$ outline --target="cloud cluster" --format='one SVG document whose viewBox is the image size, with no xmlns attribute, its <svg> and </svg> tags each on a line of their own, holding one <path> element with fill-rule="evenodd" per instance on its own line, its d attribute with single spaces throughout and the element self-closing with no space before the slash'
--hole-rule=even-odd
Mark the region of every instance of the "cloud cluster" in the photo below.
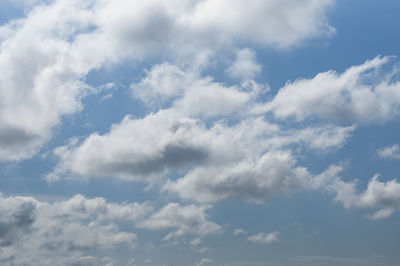
<svg viewBox="0 0 400 266">
<path fill-rule="evenodd" d="M 217 49 L 222 46 L 233 46 L 239 39 L 271 46 L 288 47 L 306 39 L 333 31 L 325 19 L 325 13 L 332 0 L 317 1 L 311 0 L 282 2 L 253 0 L 246 4 L 239 1 L 206 1 L 194 0 L 190 1 L 176 0 L 167 2 L 158 0 L 147 1 L 103 0 L 78 1 L 74 0 L 20 2 L 27 11 L 26 17 L 11 21 L 0 27 L 0 99 L 0 160 L 20 160 L 33 156 L 52 135 L 52 130 L 59 124 L 62 117 L 82 110 L 81 98 L 94 90 L 84 83 L 85 76 L 90 72 L 113 62 L 128 58 L 139 60 L 149 55 L 159 54 L 165 50 L 173 57 L 183 54 Z"/>
<path fill-rule="evenodd" d="M 298 166 L 290 147 L 320 151 L 327 151 L 342 146 L 351 135 L 355 127 L 344 127 L 329 125 L 291 129 L 267 121 L 265 117 L 252 114 L 251 107 L 256 104 L 258 97 L 266 88 L 252 81 L 248 81 L 239 86 L 228 87 L 214 81 L 209 77 L 200 77 L 198 73 L 186 72 L 171 64 L 163 64 L 154 67 L 143 80 L 131 85 L 135 96 L 152 106 L 154 102 L 166 102 L 163 108 L 142 118 L 137 119 L 127 116 L 121 123 L 113 125 L 107 134 L 101 135 L 94 133 L 82 141 L 76 141 L 55 150 L 55 154 L 61 159 L 54 172 L 47 176 L 48 180 L 56 180 L 63 177 L 86 178 L 115 178 L 153 183 L 158 182 L 164 183 L 162 190 L 177 193 L 180 197 L 203 202 L 210 202 L 237 197 L 252 201 L 261 201 L 271 196 L 298 190 L 316 188 L 315 184 L 317 176 L 309 173 L 305 167 Z M 182 176 L 177 180 L 164 180 L 169 176 Z"/>
<path fill-rule="evenodd" d="M 31 197 L 0 197 L 0 263 L 6 265 L 97 265 L 103 261 L 118 260 L 116 249 L 121 246 L 132 249 L 135 247 L 138 238 L 136 234 L 132 232 L 133 226 L 150 230 L 164 229 L 172 231 L 168 234 L 176 240 L 188 236 L 196 239 L 200 239 L 207 235 L 216 233 L 221 230 L 220 226 L 207 220 L 205 212 L 209 207 L 191 205 L 187 206 L 171 203 L 157 211 L 151 203 L 110 203 L 102 198 L 88 199 L 81 195 L 76 195 L 69 200 L 52 202 L 39 201 Z M 126 225 L 130 225 L 132 229 L 126 229 Z"/>
</svg>

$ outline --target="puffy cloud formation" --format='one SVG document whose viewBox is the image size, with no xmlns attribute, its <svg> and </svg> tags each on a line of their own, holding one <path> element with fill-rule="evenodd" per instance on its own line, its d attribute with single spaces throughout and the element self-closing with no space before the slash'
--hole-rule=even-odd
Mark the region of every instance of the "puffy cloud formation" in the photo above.
<svg viewBox="0 0 400 266">
<path fill-rule="evenodd" d="M 206 205 L 204 206 L 189 205 L 183 207 L 176 203 L 170 203 L 164 207 L 146 220 L 139 223 L 137 227 L 153 230 L 161 230 L 172 229 L 173 231 L 167 234 L 164 238 L 164 240 L 168 240 L 187 235 L 189 235 L 201 238 L 207 235 L 221 232 L 222 228 L 218 225 L 212 222 L 208 221 L 205 211 L 211 207 Z"/>
<path fill-rule="evenodd" d="M 105 252 L 110 251 L 121 245 L 133 248 L 137 238 L 134 233 L 122 231 L 118 223 L 124 221 L 133 221 L 153 210 L 149 204 L 117 204 L 107 203 L 103 198 L 87 199 L 80 195 L 77 195 L 66 201 L 52 203 L 42 202 L 30 197 L 0 197 L 0 211 L 1 215 L 0 222 L 0 263 L 10 265 L 21 265 L 25 264 L 40 265 L 70 265 L 75 263 L 96 264 L 96 252 L 101 251 Z"/>
<path fill-rule="evenodd" d="M 235 78 L 239 78 L 245 80 L 250 79 L 254 79 L 255 76 L 260 73 L 261 69 L 261 65 L 256 62 L 256 57 L 255 52 L 247 48 L 237 51 L 235 60 L 226 70 L 229 75 Z"/>
<path fill-rule="evenodd" d="M 177 193 L 180 197 L 203 202 L 213 202 L 230 198 L 240 198 L 252 201 L 262 201 L 271 196 L 298 190 L 316 188 L 317 175 L 310 174 L 306 168 L 298 166 L 290 147 L 296 146 L 302 149 L 325 151 L 342 146 L 351 135 L 355 127 L 343 127 L 327 125 L 297 129 L 286 129 L 280 125 L 268 122 L 265 117 L 252 114 L 250 108 L 256 104 L 258 95 L 267 89 L 253 81 L 248 81 L 239 86 L 228 87 L 209 78 L 201 78 L 197 72 L 186 72 L 175 66 L 168 64 L 163 64 L 154 67 L 143 80 L 131 85 L 135 96 L 152 106 L 154 102 L 165 102 L 166 107 L 139 119 L 134 119 L 128 116 L 120 123 L 113 126 L 108 134 L 101 135 L 94 133 L 82 141 L 76 141 L 55 150 L 55 154 L 61 159 L 54 172 L 46 176 L 50 181 L 65 177 L 102 178 L 116 178 L 128 180 L 165 183 L 162 190 Z M 164 180 L 169 176 L 179 176 L 178 180 Z"/>
<path fill-rule="evenodd" d="M 277 94 L 273 100 L 261 107 L 256 107 L 254 112 L 270 111 L 279 119 L 293 118 L 298 121 L 311 117 L 317 117 L 321 119 L 350 123 L 359 123 L 382 122 L 395 118 L 400 112 L 400 82 L 391 79 L 399 71 L 393 67 L 393 72 L 389 74 L 381 70 L 383 66 L 389 62 L 390 57 L 377 57 L 372 60 L 367 61 L 361 65 L 351 67 L 341 74 L 331 71 L 321 73 L 310 79 L 299 79 L 294 82 L 286 84 Z"/>
<path fill-rule="evenodd" d="M 270 244 L 278 241 L 278 238 L 279 232 L 272 232 L 274 233 L 264 234 L 266 233 L 261 233 L 254 235 L 249 236 L 248 239 L 251 242 L 261 244 Z"/>
<path fill-rule="evenodd" d="M 173 231 L 168 234 L 176 239 L 189 235 L 200 239 L 206 235 L 216 233 L 221 230 L 220 226 L 207 220 L 205 212 L 210 206 L 182 206 L 172 203 L 157 211 L 150 203 L 110 203 L 102 198 L 88 199 L 81 195 L 76 195 L 69 200 L 52 202 L 39 201 L 31 197 L 8 197 L 0 196 L 0 264 L 5 265 L 99 265 L 103 260 L 111 263 L 118 260 L 117 248 L 122 246 L 133 249 L 137 241 L 137 236 L 125 227 L 129 225 L 152 230 L 164 229 Z"/>
<path fill-rule="evenodd" d="M 361 193 L 357 193 L 356 188 L 356 182 L 350 183 L 338 180 L 330 185 L 330 189 L 337 193 L 335 200 L 342 203 L 346 209 L 378 209 L 378 211 L 368 217 L 375 220 L 387 218 L 391 216 L 397 209 L 398 212 L 400 205 L 400 184 L 395 180 L 384 182 L 379 181 L 379 175 L 375 175 L 369 182 L 365 191 Z"/>
<path fill-rule="evenodd" d="M 27 10 L 27 16 L 0 26 L 0 99 L 0 160 L 19 160 L 32 157 L 51 136 L 53 128 L 59 124 L 62 117 L 82 110 L 81 99 L 93 90 L 84 83 L 84 77 L 91 71 L 99 68 L 111 62 L 117 62 L 124 58 L 141 59 L 151 54 L 167 51 L 174 58 L 178 53 L 185 54 L 213 49 L 222 46 L 230 46 L 240 40 L 281 47 L 289 47 L 307 38 L 323 35 L 333 31 L 324 18 L 326 10 L 332 4 L 331 0 L 317 1 L 313 0 L 299 1 L 270 1 L 252 0 L 245 4 L 240 1 L 204 1 L 196 0 L 188 1 L 180 0 L 166 1 L 154 0 L 150 1 L 102 0 L 79 1 L 75 0 L 21 2 Z"/>
<path fill-rule="evenodd" d="M 396 160 L 400 159 L 400 147 L 396 144 L 391 146 L 390 146 L 379 149 L 377 151 L 378 156 L 385 159 L 396 159 Z"/>
</svg>

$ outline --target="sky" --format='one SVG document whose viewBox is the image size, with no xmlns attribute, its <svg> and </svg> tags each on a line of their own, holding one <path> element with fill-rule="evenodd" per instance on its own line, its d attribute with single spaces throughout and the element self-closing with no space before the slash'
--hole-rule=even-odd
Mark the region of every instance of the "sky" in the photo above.
<svg viewBox="0 0 400 266">
<path fill-rule="evenodd" d="M 400 2 L 393 0 L 184 0 L 0 0 L 0 265 L 16 265 L 247 266 L 251 265 L 272 266 L 312 265 L 319 266 L 398 265 L 400 240 L 400 59 Z"/>
</svg>

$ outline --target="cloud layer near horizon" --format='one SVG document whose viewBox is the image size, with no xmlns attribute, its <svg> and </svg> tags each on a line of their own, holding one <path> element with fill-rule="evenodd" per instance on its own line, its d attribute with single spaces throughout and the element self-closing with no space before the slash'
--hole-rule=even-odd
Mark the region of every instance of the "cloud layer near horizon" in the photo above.
<svg viewBox="0 0 400 266">
<path fill-rule="evenodd" d="M 222 228 L 218 225 L 208 220 L 205 211 L 211 207 L 193 205 L 183 206 L 177 203 L 169 203 L 158 211 L 150 202 L 140 203 L 111 203 L 102 198 L 88 199 L 81 195 L 76 195 L 68 200 L 51 202 L 41 201 L 31 197 L 5 197 L 0 194 L 0 263 L 10 265 L 81 265 L 98 265 L 102 259 L 107 258 L 122 264 L 116 248 L 133 249 L 137 244 L 138 236 L 132 231 L 145 230 L 161 230 L 169 232 L 164 241 L 186 241 L 193 242 L 195 246 L 199 245 L 203 237 L 221 232 Z"/>
</svg>

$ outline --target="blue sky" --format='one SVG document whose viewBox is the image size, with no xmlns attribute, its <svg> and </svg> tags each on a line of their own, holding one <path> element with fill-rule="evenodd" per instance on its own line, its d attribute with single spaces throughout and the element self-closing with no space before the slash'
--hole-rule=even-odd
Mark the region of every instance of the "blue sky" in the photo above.
<svg viewBox="0 0 400 266">
<path fill-rule="evenodd" d="M 153 1 L 99 0 L 3 0 L 0 4 L 0 265 L 192 265 L 196 266 L 299 265 L 398 265 L 400 190 L 398 179 L 400 154 L 399 124 L 400 120 L 399 19 L 400 2 L 396 1 L 342 0 L 267 1 L 189 0 Z"/>
</svg>

